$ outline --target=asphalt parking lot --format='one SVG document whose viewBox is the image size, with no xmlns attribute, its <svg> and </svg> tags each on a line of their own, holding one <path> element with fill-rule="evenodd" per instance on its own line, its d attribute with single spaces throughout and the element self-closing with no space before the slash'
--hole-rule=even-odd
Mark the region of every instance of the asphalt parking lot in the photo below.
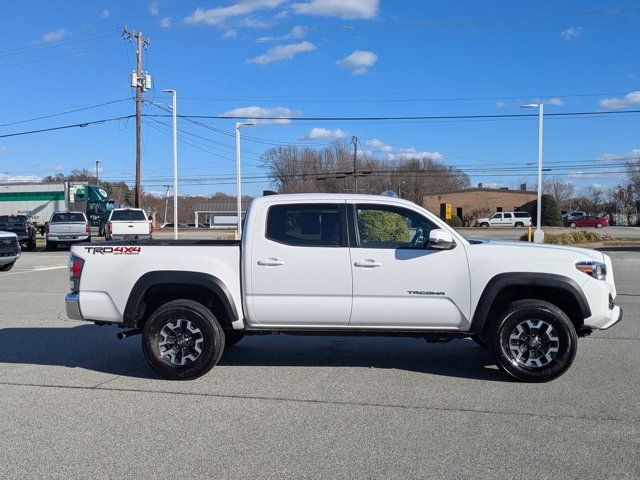
<svg viewBox="0 0 640 480">
<path fill-rule="evenodd" d="M 467 339 L 444 344 L 428 344 L 417 339 L 266 336 L 247 338 L 222 356 L 221 363 L 202 379 L 184 383 L 159 380 L 145 364 L 138 337 L 117 341 L 115 329 L 65 319 L 64 296 L 68 289 L 66 265 L 69 252 L 26 252 L 13 270 L 0 277 L 0 478 L 304 478 L 555 478 L 597 478 L 640 479 L 640 284 L 640 248 L 611 249 L 620 303 L 625 311 L 624 321 L 613 329 L 580 340 L 576 361 L 567 374 L 548 384 L 523 384 L 508 380 L 496 369 L 489 354 Z"/>
</svg>

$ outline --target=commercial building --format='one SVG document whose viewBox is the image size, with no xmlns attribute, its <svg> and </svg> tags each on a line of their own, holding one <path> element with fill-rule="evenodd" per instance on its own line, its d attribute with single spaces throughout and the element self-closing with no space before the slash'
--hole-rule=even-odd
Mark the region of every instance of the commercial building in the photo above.
<svg viewBox="0 0 640 480">
<path fill-rule="evenodd" d="M 489 215 L 496 212 L 521 210 L 524 205 L 537 199 L 537 192 L 524 190 L 496 189 L 479 187 L 432 194 L 423 197 L 423 207 L 440 217 L 441 205 L 450 203 L 452 215 L 457 215 L 464 223 L 475 217 Z"/>
</svg>

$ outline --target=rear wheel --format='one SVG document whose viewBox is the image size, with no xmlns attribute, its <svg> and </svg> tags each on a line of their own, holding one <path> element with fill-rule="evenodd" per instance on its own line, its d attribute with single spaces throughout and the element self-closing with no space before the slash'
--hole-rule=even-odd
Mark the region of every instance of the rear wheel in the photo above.
<svg viewBox="0 0 640 480">
<path fill-rule="evenodd" d="M 0 267 L 0 272 L 5 272 L 11 270 L 15 264 L 15 261 L 1 266 Z"/>
<path fill-rule="evenodd" d="M 57 244 L 53 242 L 47 241 L 46 244 L 46 250 L 49 251 L 53 251 L 57 249 Z"/>
<path fill-rule="evenodd" d="M 516 222 L 515 225 L 515 227 L 524 227 L 524 224 L 521 222 Z"/>
<path fill-rule="evenodd" d="M 577 225 L 575 222 L 571 222 L 569 226 L 574 229 L 578 226 Z"/>
<path fill-rule="evenodd" d="M 485 222 L 484 222 L 480 224 L 480 227 L 484 228 L 488 228 L 489 227 L 489 223 Z"/>
<path fill-rule="evenodd" d="M 553 304 L 541 300 L 530 299 L 512 302 L 494 327 L 490 340 L 499 368 L 518 380 L 530 382 L 544 382 L 557 378 L 567 370 L 574 360 L 577 348 L 577 335 L 574 327 L 567 315 Z"/>
<path fill-rule="evenodd" d="M 36 242 L 35 238 L 34 238 L 27 243 L 26 248 L 28 250 L 34 250 L 36 247 Z"/>
<path fill-rule="evenodd" d="M 197 378 L 208 372 L 219 360 L 224 349 L 225 341 L 224 333 L 218 321 L 211 311 L 198 302 L 184 299 L 169 302 L 161 306 L 151 315 L 143 330 L 142 343 L 144 354 L 150 366 L 162 377 L 172 380 L 188 380 Z"/>
</svg>

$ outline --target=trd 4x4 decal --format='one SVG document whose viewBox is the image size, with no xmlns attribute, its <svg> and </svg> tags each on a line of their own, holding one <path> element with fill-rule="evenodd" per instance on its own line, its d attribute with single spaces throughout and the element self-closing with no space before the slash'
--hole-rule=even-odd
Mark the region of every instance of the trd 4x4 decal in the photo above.
<svg viewBox="0 0 640 480">
<path fill-rule="evenodd" d="M 115 247 L 84 247 L 87 252 L 94 255 L 98 254 L 105 255 L 103 254 L 124 255 L 137 255 L 141 253 L 141 247 L 137 246 L 119 246 Z"/>
</svg>

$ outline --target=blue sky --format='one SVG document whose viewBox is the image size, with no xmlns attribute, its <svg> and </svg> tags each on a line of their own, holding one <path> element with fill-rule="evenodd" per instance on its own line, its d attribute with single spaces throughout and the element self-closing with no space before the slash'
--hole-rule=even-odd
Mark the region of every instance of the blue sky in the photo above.
<svg viewBox="0 0 640 480">
<path fill-rule="evenodd" d="M 148 101 L 163 104 L 171 101 L 161 90 L 169 87 L 178 91 L 178 113 L 198 115 L 229 114 L 317 117 L 344 116 L 480 115 L 534 113 L 520 110 L 519 104 L 544 100 L 546 113 L 640 110 L 640 66 L 638 62 L 640 6 L 636 1 L 515 1 L 511 2 L 348 0 L 259 0 L 189 1 L 164 0 L 103 2 L 69 1 L 62 3 L 39 1 L 6 3 L 1 17 L 0 80 L 1 88 L 0 135 L 133 114 L 134 106 L 128 76 L 135 63 L 135 48 L 120 36 L 123 25 L 142 31 L 152 44 L 144 53 L 145 68 L 154 76 L 154 88 L 145 94 Z M 528 164 L 537 160 L 537 119 L 515 119 L 359 122 L 313 121 L 262 123 L 244 132 L 252 138 L 242 141 L 246 193 L 259 194 L 269 183 L 260 178 L 259 156 L 272 144 L 329 142 L 357 134 L 368 154 L 393 159 L 409 156 L 430 156 L 470 171 L 472 181 L 515 187 L 522 179 L 534 183 L 534 172 Z M 135 128 L 132 120 L 0 139 L 0 180 L 35 178 L 74 168 L 91 168 L 99 158 L 104 179 L 132 181 L 135 156 Z M 612 187 L 623 178 L 621 162 L 639 153 L 640 116 L 622 114 L 582 118 L 547 118 L 545 125 L 545 160 L 553 175 L 573 181 L 579 189 L 594 184 Z M 234 192 L 234 137 L 180 120 L 182 142 L 179 147 L 181 177 L 185 179 L 184 193 Z M 167 119 L 144 120 L 143 183 L 148 191 L 161 191 L 171 175 L 171 141 Z M 206 124 L 229 134 L 233 131 L 233 120 L 211 119 Z M 66 111 L 119 100 L 123 101 L 62 115 Z M 145 113 L 164 113 L 153 105 L 144 105 Z"/>
</svg>

